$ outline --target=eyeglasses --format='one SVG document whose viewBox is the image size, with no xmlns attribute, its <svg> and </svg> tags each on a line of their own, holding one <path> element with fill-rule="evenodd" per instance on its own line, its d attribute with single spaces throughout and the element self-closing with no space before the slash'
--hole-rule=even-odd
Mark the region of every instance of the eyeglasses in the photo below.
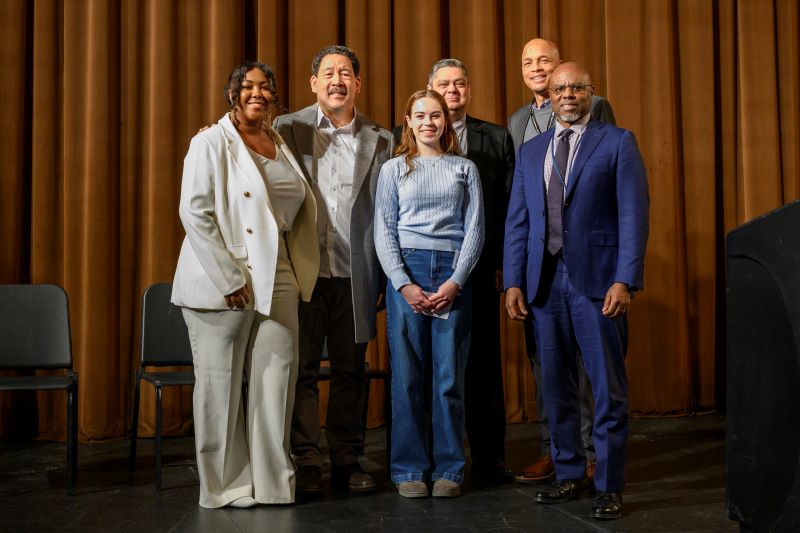
<svg viewBox="0 0 800 533">
<path fill-rule="evenodd" d="M 558 85 L 550 87 L 549 91 L 555 95 L 558 96 L 562 95 L 568 88 L 574 93 L 572 94 L 579 95 L 585 93 L 587 88 L 594 86 L 590 84 L 573 83 L 575 84 L 562 85 Z"/>
</svg>

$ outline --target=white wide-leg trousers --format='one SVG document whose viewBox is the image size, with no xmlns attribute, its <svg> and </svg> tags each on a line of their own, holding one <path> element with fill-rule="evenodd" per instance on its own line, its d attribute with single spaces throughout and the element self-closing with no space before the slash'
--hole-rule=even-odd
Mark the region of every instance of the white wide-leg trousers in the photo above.
<svg viewBox="0 0 800 533">
<path fill-rule="evenodd" d="M 222 507 L 243 496 L 252 496 L 260 503 L 286 504 L 294 501 L 294 466 L 288 450 L 298 362 L 298 290 L 293 271 L 283 252 L 279 257 L 271 313 L 268 317 L 254 311 L 207 311 L 184 308 L 183 313 L 189 332 L 193 352 L 195 379 L 193 402 L 197 463 L 200 481 L 200 506 L 212 508 Z M 249 382 L 246 423 L 242 399 L 242 375 L 246 367 Z"/>
</svg>

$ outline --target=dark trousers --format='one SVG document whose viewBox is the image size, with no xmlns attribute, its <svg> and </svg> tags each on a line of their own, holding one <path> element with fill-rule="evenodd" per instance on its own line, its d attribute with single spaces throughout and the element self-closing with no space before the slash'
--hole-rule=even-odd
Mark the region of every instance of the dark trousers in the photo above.
<svg viewBox="0 0 800 533">
<path fill-rule="evenodd" d="M 492 465 L 498 461 L 504 461 L 504 445 L 506 424 L 500 339 L 499 295 L 495 288 L 494 271 L 476 269 L 470 278 L 473 299 L 472 308 L 472 330 L 471 341 L 465 376 L 465 397 L 466 429 L 470 447 L 473 466 Z"/>
<path fill-rule="evenodd" d="M 541 454 L 550 454 L 551 446 L 551 433 L 549 427 L 549 421 L 543 392 L 541 363 L 536 346 L 533 320 L 529 318 L 523 322 L 526 350 L 537 386 L 536 391 L 536 397 L 537 413 L 541 427 L 542 438 L 541 447 Z M 578 396 L 576 400 L 580 404 L 581 439 L 587 458 L 594 458 L 594 446 L 592 440 L 592 430 L 594 419 L 594 409 L 591 386 L 583 364 L 579 349 L 576 353 L 579 374 L 578 387 Z"/>
<path fill-rule="evenodd" d="M 594 442 L 597 462 L 594 484 L 598 490 L 620 492 L 624 486 L 624 457 L 628 431 L 628 409 L 627 378 L 624 357 L 627 344 L 627 321 L 624 315 L 613 319 L 604 317 L 601 312 L 603 299 L 590 299 L 576 291 L 570 282 L 567 267 L 563 260 L 549 258 L 543 275 L 540 291 L 532 308 L 538 348 L 541 357 L 542 379 L 552 435 L 551 449 L 558 480 L 583 478 L 585 474 L 585 457 L 580 435 L 580 409 L 576 398 L 578 394 L 579 373 L 576 352 L 579 347 L 592 389 L 595 408 Z"/>
<path fill-rule="evenodd" d="M 292 424 L 291 445 L 297 466 L 315 465 L 322 466 L 323 453 L 320 447 L 319 399 L 318 378 L 321 358 L 326 339 L 328 358 L 331 368 L 329 397 L 326 421 L 326 433 L 332 466 L 342 466 L 356 462 L 358 458 L 357 450 L 363 448 L 363 435 L 362 418 L 365 388 L 365 356 L 367 343 L 354 343 L 355 332 L 350 278 L 325 278 L 319 277 L 310 302 L 299 302 L 299 367 Z"/>
</svg>

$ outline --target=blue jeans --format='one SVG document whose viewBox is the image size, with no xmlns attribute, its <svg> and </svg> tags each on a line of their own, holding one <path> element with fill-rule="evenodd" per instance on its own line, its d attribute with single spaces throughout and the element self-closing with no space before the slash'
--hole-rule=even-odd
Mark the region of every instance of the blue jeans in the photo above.
<svg viewBox="0 0 800 533">
<path fill-rule="evenodd" d="M 423 481 L 428 473 L 433 481 L 442 478 L 462 483 L 464 468 L 464 378 L 470 339 L 471 293 L 468 283 L 455 298 L 447 320 L 415 313 L 402 296 L 389 282 L 386 293 L 387 307 L 387 325 L 392 377 L 392 427 L 390 472 L 392 482 Z M 453 274 L 454 252 L 413 249 L 402 249 L 405 266 L 413 281 L 425 291 L 434 292 Z M 431 364 L 432 389 L 431 394 L 431 430 L 427 431 L 424 402 L 425 368 Z M 432 437 L 429 447 L 428 434 Z"/>
</svg>

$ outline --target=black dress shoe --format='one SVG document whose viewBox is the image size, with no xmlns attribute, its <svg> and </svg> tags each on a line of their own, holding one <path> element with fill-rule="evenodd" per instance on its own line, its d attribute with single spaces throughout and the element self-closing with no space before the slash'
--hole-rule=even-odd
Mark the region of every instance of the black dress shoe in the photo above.
<svg viewBox="0 0 800 533">
<path fill-rule="evenodd" d="M 356 493 L 365 493 L 375 491 L 376 485 L 371 475 L 364 472 L 358 463 L 353 463 L 345 466 L 333 466 L 331 472 L 331 482 L 333 490 L 342 491 L 348 491 Z"/>
<path fill-rule="evenodd" d="M 486 485 L 497 485 L 511 483 L 514 478 L 514 473 L 500 460 L 492 462 L 477 462 L 473 461 L 471 469 L 473 480 L 479 484 Z"/>
<path fill-rule="evenodd" d="M 593 489 L 592 484 L 589 480 L 584 478 L 578 480 L 570 479 L 553 482 L 550 488 L 537 492 L 535 499 L 536 502 L 546 504 L 554 504 L 563 503 L 579 497 L 582 492 L 589 492 Z"/>
<path fill-rule="evenodd" d="M 295 476 L 295 488 L 297 492 L 306 494 L 315 495 L 321 494 L 323 491 L 321 468 L 314 465 L 305 465 L 297 468 Z"/>
<path fill-rule="evenodd" d="M 607 520 L 622 518 L 622 502 L 621 493 L 613 492 L 598 491 L 595 497 L 591 515 L 594 518 L 600 520 Z"/>
</svg>

